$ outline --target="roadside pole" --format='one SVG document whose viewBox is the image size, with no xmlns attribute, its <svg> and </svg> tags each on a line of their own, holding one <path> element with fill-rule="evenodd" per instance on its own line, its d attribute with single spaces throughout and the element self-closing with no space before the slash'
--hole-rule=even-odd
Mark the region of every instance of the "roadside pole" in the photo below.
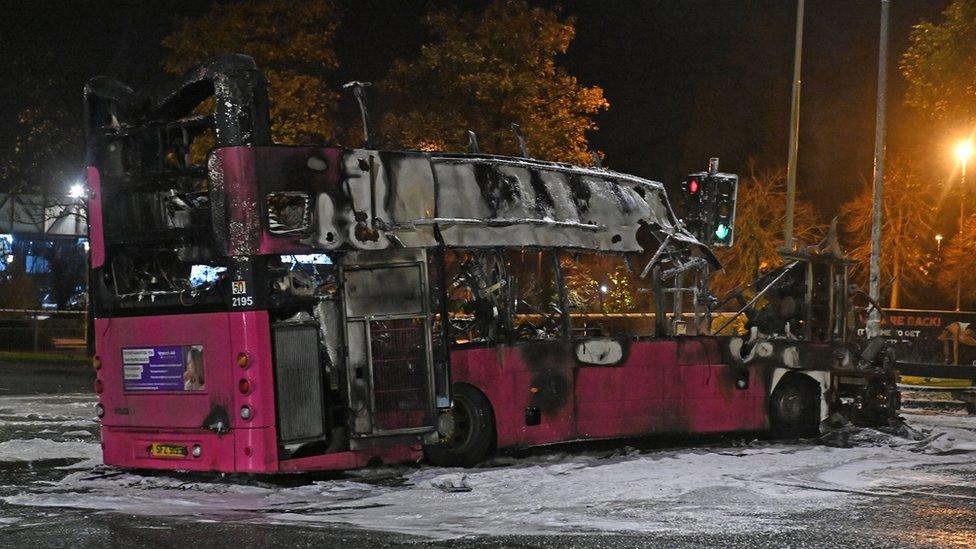
<svg viewBox="0 0 976 549">
<path fill-rule="evenodd" d="M 875 303 L 879 303 L 881 270 L 880 259 L 882 240 L 883 183 L 884 175 L 886 96 L 888 45 L 888 29 L 890 0 L 881 0 L 881 14 L 879 48 L 876 125 L 874 158 L 873 199 L 869 288 L 869 295 Z M 881 312 L 876 308 L 871 308 L 866 327 L 866 336 L 871 337 L 880 336 Z"/>
<path fill-rule="evenodd" d="M 799 119 L 801 84 L 802 43 L 803 33 L 804 0 L 798 0 L 795 40 L 793 86 L 792 90 L 790 135 L 787 174 L 787 194 L 786 215 L 784 233 L 784 247 L 788 250 L 793 250 L 794 218 L 794 210 L 796 190 L 796 180 L 799 128 Z"/>
<path fill-rule="evenodd" d="M 965 219 L 966 180 L 967 162 L 968 159 L 964 158 L 961 164 L 960 197 L 960 207 L 958 225 L 958 238 L 961 239 L 964 231 Z M 957 276 L 956 285 L 955 311 L 961 311 L 961 274 Z"/>
</svg>

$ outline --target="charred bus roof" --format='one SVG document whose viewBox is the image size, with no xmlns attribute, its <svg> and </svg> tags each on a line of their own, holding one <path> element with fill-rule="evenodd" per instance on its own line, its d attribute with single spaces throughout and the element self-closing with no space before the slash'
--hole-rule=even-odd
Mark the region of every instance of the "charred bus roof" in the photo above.
<svg viewBox="0 0 976 549">
<path fill-rule="evenodd" d="M 642 252 L 647 244 L 638 243 L 638 233 L 643 227 L 661 243 L 668 239 L 672 245 L 697 252 L 715 263 L 710 251 L 682 227 L 671 210 L 661 183 L 611 171 L 516 157 L 425 152 L 269 146 L 216 149 L 209 157 L 210 182 L 233 202 L 228 209 L 231 220 L 230 256 L 269 253 L 297 253 L 303 250 L 380 249 L 391 247 L 494 247 L 509 246 L 574 248 L 612 252 Z M 283 224 L 290 208 L 291 224 Z"/>
<path fill-rule="evenodd" d="M 171 212 L 182 205 L 206 207 L 214 248 L 220 255 L 235 256 L 412 247 L 552 247 L 627 253 L 658 250 L 656 256 L 689 259 L 695 255 L 717 269 L 718 263 L 709 249 L 683 228 L 671 209 L 662 183 L 601 168 L 588 168 L 521 157 L 414 151 L 282 146 L 271 144 L 265 79 L 250 57 L 234 54 L 216 57 L 187 72 L 172 84 L 154 93 L 136 92 L 113 78 L 94 77 L 85 88 L 89 165 L 100 170 L 102 186 L 117 200 L 159 202 L 148 207 L 132 206 L 133 211 Z M 215 131 L 206 165 L 190 163 L 192 140 L 209 127 Z M 128 237 L 135 223 L 147 223 L 147 219 L 126 219 L 121 207 L 106 224 L 106 246 L 113 245 L 113 225 Z M 168 234 L 187 225 L 167 226 L 166 214 L 154 219 L 156 234 Z M 180 194 L 204 188 L 210 200 L 177 200 Z M 199 115 L 199 106 L 212 96 L 214 113 Z M 184 240 L 173 241 L 199 248 L 201 242 Z M 188 212 L 183 219 L 200 219 Z"/>
</svg>

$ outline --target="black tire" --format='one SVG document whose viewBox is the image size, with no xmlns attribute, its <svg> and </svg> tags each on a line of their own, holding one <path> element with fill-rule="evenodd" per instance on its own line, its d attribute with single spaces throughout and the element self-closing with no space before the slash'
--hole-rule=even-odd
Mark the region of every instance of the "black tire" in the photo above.
<svg viewBox="0 0 976 549">
<path fill-rule="evenodd" d="M 453 386 L 453 407 L 451 412 L 454 416 L 455 429 L 452 435 L 442 439 L 440 444 L 425 446 L 424 451 L 426 460 L 431 464 L 444 467 L 473 467 L 485 459 L 494 449 L 496 433 L 494 415 L 488 399 L 477 389 L 469 385 L 459 384 Z"/>
<path fill-rule="evenodd" d="M 820 392 L 818 384 L 811 379 L 794 375 L 788 375 L 781 380 L 770 399 L 770 416 L 773 436 L 777 438 L 800 438 L 817 436 L 819 432 L 819 420 Z"/>
</svg>

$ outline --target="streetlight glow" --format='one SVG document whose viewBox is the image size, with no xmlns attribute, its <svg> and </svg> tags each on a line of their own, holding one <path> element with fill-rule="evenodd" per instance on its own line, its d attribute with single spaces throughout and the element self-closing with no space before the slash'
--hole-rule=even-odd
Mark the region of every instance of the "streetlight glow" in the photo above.
<svg viewBox="0 0 976 549">
<path fill-rule="evenodd" d="M 954 149 L 954 153 L 958 161 L 964 164 L 966 164 L 973 155 L 974 151 L 974 145 L 972 140 L 969 139 L 958 142 Z"/>
<path fill-rule="evenodd" d="M 85 186 L 79 183 L 75 183 L 70 187 L 68 195 L 71 198 L 75 199 L 79 199 L 85 196 Z"/>
</svg>

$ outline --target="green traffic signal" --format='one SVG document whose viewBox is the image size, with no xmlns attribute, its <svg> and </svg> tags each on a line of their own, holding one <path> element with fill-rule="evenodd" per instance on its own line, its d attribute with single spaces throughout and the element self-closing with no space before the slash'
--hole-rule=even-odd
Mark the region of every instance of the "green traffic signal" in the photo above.
<svg viewBox="0 0 976 549">
<path fill-rule="evenodd" d="M 719 223 L 715 231 L 715 235 L 719 240 L 723 240 L 727 238 L 730 232 L 730 228 L 724 224 Z"/>
</svg>

